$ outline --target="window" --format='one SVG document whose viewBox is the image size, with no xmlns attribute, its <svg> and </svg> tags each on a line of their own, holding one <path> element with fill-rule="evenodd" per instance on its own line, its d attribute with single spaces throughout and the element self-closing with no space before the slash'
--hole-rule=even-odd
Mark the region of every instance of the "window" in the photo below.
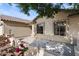
<svg viewBox="0 0 79 59">
<path fill-rule="evenodd" d="M 59 22 L 54 22 L 54 34 L 57 35 L 65 36 L 66 29 L 65 22 L 66 21 L 57 21 Z"/>
<path fill-rule="evenodd" d="M 44 27 L 44 23 L 40 23 L 42 24 L 37 24 L 37 33 L 39 34 L 43 34 Z"/>
</svg>

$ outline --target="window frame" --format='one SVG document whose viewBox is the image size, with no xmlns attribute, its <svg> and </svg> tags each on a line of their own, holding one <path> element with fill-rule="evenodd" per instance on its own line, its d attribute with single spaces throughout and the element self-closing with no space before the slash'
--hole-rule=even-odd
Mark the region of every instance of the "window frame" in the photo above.
<svg viewBox="0 0 79 59">
<path fill-rule="evenodd" d="M 36 30 L 37 31 L 37 34 L 44 34 L 44 31 L 45 31 L 45 22 L 42 22 L 42 23 L 38 23 L 37 26 L 43 24 L 43 33 L 40 33 L 38 32 L 38 29 Z M 37 27 L 37 28 L 39 28 Z"/>
<path fill-rule="evenodd" d="M 65 24 L 66 24 L 66 21 L 54 21 L 53 25 L 54 27 L 53 28 L 54 28 L 54 35 L 59 35 L 59 36 L 66 36 L 66 25 Z M 64 34 L 61 34 L 62 31 L 60 31 L 60 27 L 63 28 L 63 26 L 64 26 L 64 30 L 63 31 Z M 63 23 L 64 25 L 58 26 L 58 24 L 57 23 Z M 57 29 L 59 27 L 59 29 Z M 59 32 L 57 33 L 57 32 Z M 56 24 L 55 23 L 56 23 Z M 62 27 L 61 26 L 62 26 Z M 58 31 L 57 31 L 58 30 Z"/>
</svg>

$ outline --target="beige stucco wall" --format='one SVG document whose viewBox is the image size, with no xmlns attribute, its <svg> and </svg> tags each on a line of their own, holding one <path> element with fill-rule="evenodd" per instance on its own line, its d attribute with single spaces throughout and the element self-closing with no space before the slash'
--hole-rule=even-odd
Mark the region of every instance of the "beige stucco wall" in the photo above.
<svg viewBox="0 0 79 59">
<path fill-rule="evenodd" d="M 60 12 L 53 17 L 55 18 L 50 18 L 42 17 L 44 18 L 39 18 L 36 20 L 37 24 L 41 23 L 45 23 L 45 25 L 44 34 L 41 34 L 41 36 L 37 34 L 38 39 L 39 38 L 48 39 L 52 38 L 50 39 L 53 40 L 63 42 L 67 42 L 65 43 L 71 42 L 71 36 L 72 38 L 75 37 L 77 39 L 79 39 L 79 15 L 72 16 L 70 17 L 66 17 L 71 13 L 67 12 L 62 12 L 64 11 Z M 66 36 L 54 35 L 54 31 L 53 28 L 54 30 L 53 22 L 55 21 L 59 21 L 57 20 L 61 21 L 62 20 L 66 20 L 67 21 L 66 26 Z M 46 35 L 47 35 L 47 36 L 46 37 Z"/>
<path fill-rule="evenodd" d="M 70 42 L 70 39 L 69 38 L 67 38 L 67 36 L 54 35 L 54 25 L 53 24 L 54 21 L 57 21 L 60 20 L 61 21 L 61 20 L 67 20 L 69 18 L 67 17 L 69 13 L 66 12 L 60 12 L 54 16 L 54 18 L 46 18 L 46 17 L 43 17 L 43 18 L 38 18 L 36 21 L 38 25 L 39 23 L 45 23 L 44 34 L 41 34 L 41 36 L 43 36 L 43 40 L 44 38 L 46 39 L 55 40 L 55 41 L 60 41 L 60 42 L 68 42 L 69 43 Z M 47 36 L 48 38 L 45 38 Z M 38 35 L 37 37 L 40 36 Z M 66 25 L 68 25 L 67 23 Z M 46 35 L 46 36 L 43 35 Z M 52 38 L 51 37 L 52 37 Z M 51 39 L 50 39 L 51 38 Z"/>
<path fill-rule="evenodd" d="M 59 20 L 67 20 L 68 18 L 67 19 L 68 13 L 66 12 L 60 12 L 53 17 L 55 18 L 50 18 L 42 17 L 44 18 L 39 18 L 36 20 L 37 24 L 41 23 L 45 23 L 44 34 L 47 35 L 54 35 L 54 27 L 53 22 Z"/>
<path fill-rule="evenodd" d="M 4 32 L 5 34 L 9 34 L 11 29 L 11 34 L 14 34 L 15 37 L 21 37 L 26 36 L 30 36 L 32 31 L 31 32 L 31 28 L 28 26 L 27 25 L 27 24 L 17 22 L 5 21 L 4 22 L 5 26 L 4 27 Z"/>
<path fill-rule="evenodd" d="M 59 11 L 56 15 L 55 13 L 54 19 L 56 20 L 60 20 L 67 19 L 67 17 L 69 13 L 70 12 L 62 11 L 60 13 Z"/>
<path fill-rule="evenodd" d="M 76 16 L 69 17 L 69 31 L 70 35 L 72 35 L 74 37 L 78 37 L 79 35 L 79 15 L 74 15 Z"/>
<path fill-rule="evenodd" d="M 53 35 L 53 30 L 52 26 L 49 25 L 53 25 L 53 21 L 52 18 L 48 18 L 44 17 L 43 18 L 39 18 L 36 22 L 38 23 L 36 24 L 44 23 L 44 34 L 47 35 Z"/>
</svg>

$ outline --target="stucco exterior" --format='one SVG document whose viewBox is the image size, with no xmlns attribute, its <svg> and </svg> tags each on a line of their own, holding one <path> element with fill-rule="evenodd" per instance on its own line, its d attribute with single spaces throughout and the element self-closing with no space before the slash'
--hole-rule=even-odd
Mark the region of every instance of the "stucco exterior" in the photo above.
<svg viewBox="0 0 79 59">
<path fill-rule="evenodd" d="M 53 17 L 55 18 L 50 18 L 42 17 L 44 18 L 39 18 L 36 20 L 36 24 L 44 23 L 45 24 L 44 33 L 45 34 L 50 35 L 54 35 L 53 30 L 53 22 L 56 21 L 63 21 L 68 19 L 67 15 L 68 17 L 68 13 L 66 12 L 60 12 Z"/>
<path fill-rule="evenodd" d="M 79 39 L 79 19 L 78 21 L 79 17 L 78 18 L 79 15 L 69 16 L 69 17 L 67 16 L 73 12 L 69 12 L 61 11 L 62 12 L 57 12 L 59 13 L 55 14 L 54 18 L 46 18 L 48 17 L 38 18 L 37 21 L 36 19 L 34 23 L 29 22 L 27 25 L 27 23 L 22 21 L 22 23 L 20 20 L 20 23 L 18 19 L 18 21 L 14 20 L 16 21 L 7 20 L 9 21 L 5 20 L 3 20 L 3 25 L 4 23 L 3 27 L 3 31 L 1 31 L 5 34 L 14 34 L 15 37 L 19 37 L 28 36 L 32 35 L 32 36 L 37 38 L 38 39 L 46 39 L 58 41 L 62 42 L 71 43 L 71 36 L 72 38 L 75 37 L 77 39 Z M 66 29 L 66 35 L 65 36 L 55 35 L 54 32 L 54 24 L 52 24 L 56 21 L 66 21 L 66 25 L 65 23 Z M 39 24 L 41 23 L 45 24 L 44 25 L 43 33 L 44 32 L 43 34 L 38 34 L 37 31 L 37 24 Z M 33 24 L 29 26 L 28 24 Z M 14 17 L 13 19 L 15 19 Z"/>
<path fill-rule="evenodd" d="M 3 24 L 0 26 L 1 29 L 0 29 L 0 35 L 6 34 L 5 35 L 14 35 L 14 37 L 27 37 L 27 36 L 30 36 L 32 32 L 31 25 L 28 22 L 27 20 L 24 20 L 22 21 L 22 19 L 21 20 L 19 18 L 14 18 L 9 16 L 0 16 L 0 23 Z M 21 21 L 22 21 L 22 22 Z M 23 22 L 24 21 L 24 22 Z"/>
<path fill-rule="evenodd" d="M 5 23 L 4 28 L 4 33 L 8 35 L 10 34 L 10 30 L 12 35 L 13 33 L 14 37 L 23 37 L 30 36 L 32 31 L 30 26 L 29 26 L 26 24 L 21 23 L 17 22 L 10 22 L 12 21 L 8 22 L 10 21 L 4 21 L 4 25 Z"/>
<path fill-rule="evenodd" d="M 68 16 L 70 14 L 70 12 L 64 12 L 64 11 L 62 11 L 55 15 L 54 18 L 46 18 L 47 17 L 39 18 L 36 20 L 36 25 L 35 26 L 37 26 L 37 24 L 39 24 L 39 23 L 44 23 L 46 25 L 44 26 L 44 34 L 37 34 L 37 32 L 35 32 L 36 33 L 36 36 L 37 38 L 41 38 L 41 39 L 50 39 L 50 40 L 60 41 L 61 42 L 71 43 L 71 39 L 70 36 L 71 36 L 71 34 L 73 34 L 73 31 L 75 31 L 75 34 L 73 36 L 75 35 L 76 36 L 75 34 L 77 34 L 77 32 L 79 32 L 79 29 L 77 24 L 78 24 L 78 22 L 79 20 L 78 20 L 78 17 L 74 17 L 73 18 L 71 17 L 70 18 Z M 65 27 L 66 26 L 66 35 L 65 36 L 60 36 L 60 35 L 54 35 L 54 25 L 53 24 L 55 21 L 66 21 Z M 76 22 L 75 20 L 77 20 Z M 76 25 L 77 25 L 77 28 Z M 36 28 L 35 28 L 36 31 Z M 73 19 L 73 20 L 72 20 Z M 74 21 L 75 21 L 75 22 Z M 71 33 L 71 34 L 70 33 Z"/>
<path fill-rule="evenodd" d="M 36 20 L 37 23 L 35 24 L 38 24 L 43 23 L 44 25 L 44 34 L 47 35 L 52 35 L 53 34 L 53 30 L 52 26 L 49 26 L 54 24 L 52 24 L 53 20 L 50 18 L 46 19 L 48 18 L 44 17 L 42 18 L 38 18 L 40 19 Z M 50 21 L 49 22 L 49 20 L 50 20 Z M 50 31 L 49 32 L 49 30 L 50 30 Z"/>
<path fill-rule="evenodd" d="M 78 36 L 79 38 L 79 15 L 74 15 L 76 16 L 69 17 L 69 34 L 72 34 L 72 36 L 78 38 L 79 40 Z"/>
</svg>

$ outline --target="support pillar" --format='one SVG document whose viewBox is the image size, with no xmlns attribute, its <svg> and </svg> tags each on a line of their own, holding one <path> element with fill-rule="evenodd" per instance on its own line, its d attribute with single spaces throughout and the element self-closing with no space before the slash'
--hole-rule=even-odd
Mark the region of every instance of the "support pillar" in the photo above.
<svg viewBox="0 0 79 59">
<path fill-rule="evenodd" d="M 32 24 L 32 35 L 30 36 L 34 37 L 35 35 L 35 31 L 36 33 L 35 28 L 36 30 L 36 25 L 34 24 Z"/>
</svg>

